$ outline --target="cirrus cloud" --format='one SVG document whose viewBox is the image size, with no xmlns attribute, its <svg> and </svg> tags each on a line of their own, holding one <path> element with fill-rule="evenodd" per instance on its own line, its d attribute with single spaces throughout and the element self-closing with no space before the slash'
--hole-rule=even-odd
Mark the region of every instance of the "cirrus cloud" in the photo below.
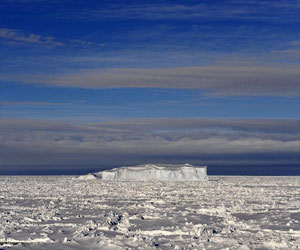
<svg viewBox="0 0 300 250">
<path fill-rule="evenodd" d="M 48 36 L 44 36 L 33 34 L 26 34 L 25 32 L 15 29 L 0 28 L 0 38 L 2 38 L 5 43 L 14 45 L 25 46 L 32 46 L 36 45 L 44 47 L 54 47 L 63 46 L 64 44 L 55 40 L 54 37 Z"/>
</svg>

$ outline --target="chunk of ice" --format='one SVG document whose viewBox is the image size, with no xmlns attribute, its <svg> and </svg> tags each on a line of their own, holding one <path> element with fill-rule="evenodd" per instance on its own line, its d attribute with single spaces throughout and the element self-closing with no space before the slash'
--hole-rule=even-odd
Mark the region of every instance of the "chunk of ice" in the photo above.
<svg viewBox="0 0 300 250">
<path fill-rule="evenodd" d="M 142 165 L 125 167 L 116 168 L 99 172 L 92 174 L 96 178 L 104 180 L 129 181 L 150 181 L 154 180 L 163 181 L 203 181 L 207 180 L 207 166 L 195 166 L 188 164 L 177 165 L 173 164 L 146 164 Z M 92 179 L 90 178 L 84 178 L 83 176 L 79 176 L 80 179 Z"/>
</svg>

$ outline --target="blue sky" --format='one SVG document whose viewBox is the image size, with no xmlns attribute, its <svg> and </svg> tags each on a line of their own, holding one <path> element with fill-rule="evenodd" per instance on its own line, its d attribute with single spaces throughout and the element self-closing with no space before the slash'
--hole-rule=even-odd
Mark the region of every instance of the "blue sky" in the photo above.
<svg viewBox="0 0 300 250">
<path fill-rule="evenodd" d="M 126 121 L 126 125 L 147 120 L 151 124 L 161 124 L 162 128 L 157 125 L 143 129 L 139 137 L 140 143 L 149 140 L 158 147 L 162 142 L 156 138 L 156 130 L 163 131 L 166 145 L 174 141 L 186 144 L 186 148 L 190 148 L 183 157 L 176 158 L 176 150 L 167 154 L 174 154 L 174 161 L 186 161 L 197 158 L 196 163 L 202 163 L 203 154 L 219 157 L 213 146 L 210 153 L 203 150 L 206 142 L 209 146 L 217 138 L 226 138 L 232 146 L 232 152 L 226 152 L 229 165 L 240 162 L 234 143 L 246 144 L 243 159 L 248 155 L 252 165 L 258 164 L 253 156 L 266 145 L 266 155 L 279 154 L 293 155 L 294 162 L 283 161 L 279 164 L 299 164 L 297 144 L 298 139 L 276 135 L 270 139 L 260 127 L 252 130 L 243 122 L 245 129 L 226 127 L 236 133 L 236 138 L 220 133 L 227 121 L 249 121 L 249 125 L 268 120 L 272 126 L 278 123 L 287 128 L 292 124 L 297 127 L 299 118 L 299 45 L 299 0 L 274 1 L 236 0 L 222 1 L 143 1 L 1 0 L 0 5 L 1 73 L 1 117 L 4 123 L 2 131 L 10 131 L 11 121 L 18 138 L 8 132 L 4 142 L 7 147 L 2 166 L 24 165 L 77 165 L 72 159 L 77 150 L 87 148 L 106 159 L 106 151 L 112 140 L 125 143 L 137 142 L 130 129 L 129 138 L 110 132 L 109 139 L 102 137 L 104 147 L 86 145 L 93 142 L 88 135 L 85 142 L 74 140 L 75 148 L 66 154 L 60 162 L 48 162 L 33 156 L 36 143 L 43 143 L 39 146 L 45 154 L 57 156 L 49 145 L 62 146 L 54 138 L 63 136 L 64 130 L 52 134 L 53 123 L 79 125 L 87 129 L 98 123 L 112 123 L 113 128 Z M 203 138 L 199 141 L 190 136 L 178 138 L 175 134 L 170 137 L 164 124 L 186 123 L 186 119 L 195 119 L 192 131 L 201 131 Z M 135 156 L 131 151 L 118 145 L 108 155 L 120 155 L 122 150 L 127 153 L 122 159 L 128 164 L 156 160 L 163 161 L 171 157 L 153 153 L 153 157 L 145 157 L 147 151 Z M 201 121 L 215 120 L 220 123 L 213 133 Z M 21 152 L 18 161 L 9 152 L 19 147 Z M 258 156 L 259 162 L 265 165 L 271 164 L 268 157 Z M 106 165 L 94 155 L 94 166 L 102 167 Z M 183 134 L 191 128 L 182 125 L 177 133 Z M 34 127 L 36 121 L 44 124 L 42 131 Z M 30 121 L 33 128 L 21 128 Z M 270 141 L 283 147 L 272 147 Z M 82 159 L 90 157 L 88 153 L 81 155 Z M 69 147 L 66 141 L 62 151 Z M 203 141 L 204 136 L 212 141 Z M 120 160 L 113 164 L 123 164 Z M 241 130 L 249 133 L 240 134 Z M 136 157 L 133 161 L 127 160 Z"/>
</svg>

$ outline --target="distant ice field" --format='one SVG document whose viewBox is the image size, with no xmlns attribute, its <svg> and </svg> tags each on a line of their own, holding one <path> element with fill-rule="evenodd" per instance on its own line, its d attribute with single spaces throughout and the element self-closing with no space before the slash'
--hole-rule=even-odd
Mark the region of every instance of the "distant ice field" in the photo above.
<svg viewBox="0 0 300 250">
<path fill-rule="evenodd" d="M 209 176 L 208 182 L 122 182 L 95 180 L 79 180 L 73 176 L 0 176 L 0 249 L 48 249 L 52 250 L 91 249 L 239 249 L 298 249 L 300 245 L 300 177 L 214 176 Z"/>
</svg>

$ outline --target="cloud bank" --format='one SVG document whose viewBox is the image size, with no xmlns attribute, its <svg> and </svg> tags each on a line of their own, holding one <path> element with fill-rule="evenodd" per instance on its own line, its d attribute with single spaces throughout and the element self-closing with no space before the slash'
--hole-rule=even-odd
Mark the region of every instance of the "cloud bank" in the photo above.
<svg viewBox="0 0 300 250">
<path fill-rule="evenodd" d="M 74 124 L 58 122 L 51 122 L 32 120 L 8 120 L 1 120 L 2 142 L 2 162 L 3 166 L 25 165 L 29 166 L 46 165 L 66 165 L 70 166 L 83 165 L 92 165 L 102 167 L 114 165 L 135 164 L 149 162 L 197 162 L 203 164 L 251 164 L 299 164 L 299 121 L 295 120 L 227 120 L 209 119 L 205 120 L 197 119 L 166 119 L 132 120 L 116 122 L 107 122 L 83 124 Z"/>
<path fill-rule="evenodd" d="M 25 83 L 71 87 L 87 88 L 91 89 L 104 88 L 166 88 L 189 89 L 198 89 L 219 95 L 243 95 L 290 96 L 299 96 L 300 90 L 299 79 L 300 75 L 298 67 L 291 66 L 287 67 L 271 66 L 221 66 L 215 65 L 213 66 L 186 67 L 159 69 L 141 68 L 125 68 L 105 69 L 82 71 L 72 74 L 56 76 L 7 76 L 5 79 L 9 81 L 20 81 Z"/>
</svg>

